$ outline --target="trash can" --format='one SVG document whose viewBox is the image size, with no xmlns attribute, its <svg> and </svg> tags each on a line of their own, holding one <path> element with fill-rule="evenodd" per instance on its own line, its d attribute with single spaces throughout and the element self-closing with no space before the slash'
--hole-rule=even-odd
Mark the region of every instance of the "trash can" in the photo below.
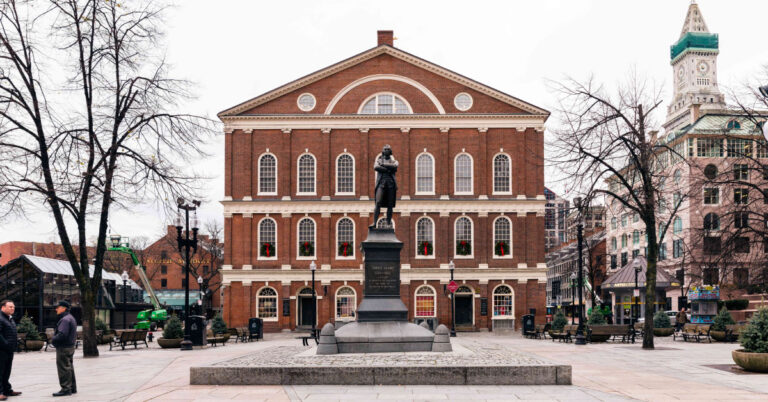
<svg viewBox="0 0 768 402">
<path fill-rule="evenodd" d="M 263 320 L 260 318 L 249 318 L 249 340 L 255 339 L 260 340 L 258 339 L 263 339 Z"/>
<path fill-rule="evenodd" d="M 196 315 L 192 315 L 189 317 L 190 327 L 190 339 L 194 347 L 195 346 L 202 346 L 207 344 L 207 336 L 206 330 L 207 322 L 204 316 Z"/>
<path fill-rule="evenodd" d="M 528 315 L 523 315 L 522 320 L 523 318 L 523 334 L 531 334 L 535 332 L 535 324 L 534 315 L 530 314 L 526 314 Z"/>
</svg>

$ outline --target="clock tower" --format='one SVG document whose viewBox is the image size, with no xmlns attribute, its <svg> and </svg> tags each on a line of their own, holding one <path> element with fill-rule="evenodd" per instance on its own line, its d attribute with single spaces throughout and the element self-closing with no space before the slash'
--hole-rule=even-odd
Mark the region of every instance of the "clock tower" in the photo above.
<svg viewBox="0 0 768 402">
<path fill-rule="evenodd" d="M 699 8 L 694 0 L 690 4 L 679 39 L 670 48 L 671 65 L 673 70 L 673 96 L 670 101 L 667 117 L 664 127 L 668 133 L 692 123 L 706 111 L 721 110 L 725 108 L 725 99 L 718 89 L 717 80 L 717 57 L 719 53 L 719 42 L 718 35 L 710 33 Z"/>
</svg>

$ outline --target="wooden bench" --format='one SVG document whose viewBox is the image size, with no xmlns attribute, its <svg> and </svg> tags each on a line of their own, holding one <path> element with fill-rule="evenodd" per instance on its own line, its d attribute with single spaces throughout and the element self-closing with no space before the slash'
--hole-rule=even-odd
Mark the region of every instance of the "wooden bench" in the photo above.
<svg viewBox="0 0 768 402">
<path fill-rule="evenodd" d="M 628 325 L 589 325 L 587 329 L 587 342 L 603 342 L 608 340 L 612 340 L 620 338 L 622 342 L 628 342 L 632 337 L 632 331 Z"/>
<path fill-rule="evenodd" d="M 16 348 L 18 352 L 25 351 L 26 351 L 26 338 L 27 334 L 25 333 L 17 333 L 17 343 Z"/>
<path fill-rule="evenodd" d="M 123 330 L 125 331 L 118 332 L 114 339 L 110 344 L 110 351 L 115 346 L 121 346 L 122 350 L 124 350 L 126 345 L 133 344 L 136 349 L 139 342 L 143 342 L 147 348 L 149 347 L 147 341 L 146 343 L 147 330 Z"/>
<path fill-rule="evenodd" d="M 744 324 L 737 324 L 733 325 L 727 325 L 726 328 L 726 341 L 729 342 L 734 342 L 738 341 L 739 336 L 741 331 L 742 331 L 745 326 Z"/>
<path fill-rule="evenodd" d="M 302 341 L 302 345 L 305 346 L 309 346 L 308 342 L 310 338 L 311 339 L 314 339 L 315 343 L 318 344 L 318 339 L 320 330 L 317 328 L 314 332 L 310 331 L 310 333 L 306 335 L 298 336 L 297 335 L 296 339 L 301 339 Z"/>
<path fill-rule="evenodd" d="M 575 336 L 578 329 L 578 325 L 565 325 L 562 331 L 549 331 L 549 334 L 553 341 L 557 339 L 560 341 L 568 342 L 572 341 L 573 337 Z"/>
<path fill-rule="evenodd" d="M 711 324 L 696 324 L 688 323 L 682 328 L 681 335 L 684 341 L 696 340 L 696 342 L 700 342 L 704 339 L 711 343 L 710 333 Z"/>
<path fill-rule="evenodd" d="M 229 338 L 225 336 L 223 335 L 225 334 L 218 334 L 214 335 L 212 330 L 208 329 L 206 335 L 207 343 L 212 344 L 213 344 L 215 348 L 217 344 L 220 344 L 225 345 Z"/>
<path fill-rule="evenodd" d="M 538 339 L 546 339 L 546 335 L 549 331 L 551 327 L 551 323 L 545 323 L 547 324 L 542 324 L 536 325 L 534 336 Z"/>
</svg>

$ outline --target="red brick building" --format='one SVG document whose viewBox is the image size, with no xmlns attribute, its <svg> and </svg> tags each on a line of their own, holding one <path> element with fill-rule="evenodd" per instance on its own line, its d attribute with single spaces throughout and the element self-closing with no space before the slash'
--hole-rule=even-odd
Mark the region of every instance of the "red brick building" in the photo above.
<svg viewBox="0 0 768 402">
<path fill-rule="evenodd" d="M 460 330 L 520 327 L 518 320 L 532 308 L 543 313 L 545 299 L 543 130 L 550 112 L 393 47 L 392 31 L 379 31 L 377 46 L 219 113 L 225 127 L 225 259 L 222 273 L 225 319 L 233 326 L 245 325 L 249 317 L 264 317 L 266 331 L 288 330 L 311 325 L 312 311 L 310 262 L 316 260 L 317 324 L 355 318 L 354 311 L 362 299 L 363 275 L 360 247 L 372 218 L 375 159 L 385 144 L 390 144 L 399 163 L 397 204 L 393 220 L 397 237 L 404 243 L 401 258 L 401 297 L 410 310 L 409 318 L 430 318 L 451 325 L 450 303 L 445 286 L 450 280 L 449 261 L 455 261 L 455 278 L 461 286 L 456 297 L 456 322 Z"/>
</svg>

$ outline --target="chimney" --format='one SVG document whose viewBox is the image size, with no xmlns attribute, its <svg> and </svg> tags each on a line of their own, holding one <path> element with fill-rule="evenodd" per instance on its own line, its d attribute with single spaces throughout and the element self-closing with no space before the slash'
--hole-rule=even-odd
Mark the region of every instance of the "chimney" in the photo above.
<svg viewBox="0 0 768 402">
<path fill-rule="evenodd" d="M 700 104 L 693 104 L 691 107 L 691 116 L 692 122 L 696 122 L 699 118 L 701 114 L 700 110 L 701 106 Z"/>
<path fill-rule="evenodd" d="M 393 43 L 394 38 L 392 30 L 378 30 L 377 33 L 378 42 L 378 46 L 385 45 L 387 45 L 394 48 Z"/>
</svg>

